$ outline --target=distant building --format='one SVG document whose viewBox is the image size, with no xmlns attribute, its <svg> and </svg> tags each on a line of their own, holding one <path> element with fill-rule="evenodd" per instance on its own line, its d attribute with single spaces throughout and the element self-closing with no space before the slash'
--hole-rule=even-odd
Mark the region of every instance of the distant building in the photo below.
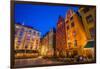
<svg viewBox="0 0 100 69">
<path fill-rule="evenodd" d="M 40 43 L 40 32 L 36 30 L 31 27 L 30 27 L 23 25 L 19 24 L 15 24 L 15 49 L 16 55 L 14 56 L 19 57 L 17 56 L 22 57 L 24 56 L 25 58 L 25 56 L 30 57 L 34 56 L 35 54 L 33 53 L 38 52 L 38 50 Z"/>
<path fill-rule="evenodd" d="M 54 56 L 55 44 L 55 31 L 56 30 L 52 29 L 50 31 L 45 34 L 41 40 L 41 42 L 40 55 L 41 55 L 45 57 L 53 57 Z"/>
<path fill-rule="evenodd" d="M 65 21 L 63 17 L 59 16 L 58 23 L 57 21 L 56 34 L 56 56 L 59 57 L 65 57 L 66 55 L 67 44 L 67 40 L 66 36 L 67 36 L 65 24 Z"/>
</svg>

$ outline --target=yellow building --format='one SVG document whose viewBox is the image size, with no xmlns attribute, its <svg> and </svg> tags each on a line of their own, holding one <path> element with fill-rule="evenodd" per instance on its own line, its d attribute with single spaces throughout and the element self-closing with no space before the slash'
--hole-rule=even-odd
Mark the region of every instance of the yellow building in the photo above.
<svg viewBox="0 0 100 69">
<path fill-rule="evenodd" d="M 30 27 L 23 25 L 19 24 L 15 24 L 15 45 L 14 45 L 16 56 L 15 54 L 16 58 L 19 57 L 24 57 L 22 56 L 26 57 L 24 56 L 29 57 L 34 57 L 36 52 L 37 53 L 38 53 L 38 49 L 40 44 L 40 32 L 36 30 L 31 27 Z"/>
<path fill-rule="evenodd" d="M 83 24 L 84 27 L 87 35 L 88 40 L 95 40 L 95 34 L 96 36 L 95 31 L 96 27 L 95 29 L 96 21 L 96 7 L 80 7 L 79 12 L 81 16 Z"/>
<path fill-rule="evenodd" d="M 67 37 L 66 36 L 67 42 L 67 52 L 68 50 L 67 54 L 72 57 L 74 57 L 78 55 L 82 55 L 83 53 L 82 49 L 83 49 L 87 41 L 87 40 L 86 34 L 84 28 L 82 24 L 82 22 L 79 15 L 71 9 L 67 12 L 65 20 L 66 25 L 65 23 L 66 27 L 66 31 Z"/>
<path fill-rule="evenodd" d="M 54 56 L 54 52 L 55 42 L 55 31 L 56 30 L 52 29 L 44 35 L 41 40 L 41 45 L 40 50 L 41 48 L 40 53 L 40 55 L 44 57 L 53 57 Z"/>
<path fill-rule="evenodd" d="M 92 7 L 80 7 L 80 8 L 78 12 L 80 13 L 82 20 L 83 26 L 84 26 L 87 37 L 88 40 L 87 43 L 86 42 L 83 52 L 84 50 L 84 56 L 85 56 L 89 58 L 91 55 L 91 59 L 92 57 L 94 60 L 95 56 L 95 49 L 96 43 L 95 45 L 96 41 L 95 43 L 96 33 L 96 7 L 94 6 Z"/>
</svg>

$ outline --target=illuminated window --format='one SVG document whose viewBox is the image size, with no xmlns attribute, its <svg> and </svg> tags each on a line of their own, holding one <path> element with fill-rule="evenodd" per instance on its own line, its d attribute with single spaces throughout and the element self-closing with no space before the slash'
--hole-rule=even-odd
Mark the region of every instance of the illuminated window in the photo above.
<svg viewBox="0 0 100 69">
<path fill-rule="evenodd" d="M 93 18 L 92 15 L 90 15 L 86 17 L 86 19 L 88 23 L 93 22 Z"/>
<path fill-rule="evenodd" d="M 27 40 L 30 40 L 31 36 L 31 34 L 27 34 Z"/>
<path fill-rule="evenodd" d="M 19 35 L 19 37 L 22 37 L 24 34 L 24 28 L 21 28 Z"/>
<path fill-rule="evenodd" d="M 18 41 L 21 41 L 23 37 L 21 36 L 19 36 L 18 39 Z"/>
</svg>

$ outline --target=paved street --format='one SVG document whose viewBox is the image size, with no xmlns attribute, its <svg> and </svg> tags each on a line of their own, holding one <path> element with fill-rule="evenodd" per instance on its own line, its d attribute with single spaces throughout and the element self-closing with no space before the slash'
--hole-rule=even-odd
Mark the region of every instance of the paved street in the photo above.
<svg viewBox="0 0 100 69">
<path fill-rule="evenodd" d="M 25 59 L 16 59 L 15 62 L 15 67 L 22 67 L 26 66 L 24 67 L 29 66 L 41 65 L 45 65 L 46 63 L 46 65 L 51 64 L 60 64 L 64 62 L 58 61 L 55 60 L 55 61 L 51 59 L 45 59 L 41 57 L 39 57 L 37 58 Z"/>
<path fill-rule="evenodd" d="M 43 58 L 40 56 L 36 58 L 24 59 L 15 59 L 15 67 L 26 67 L 33 66 L 46 65 L 59 64 L 67 64 L 72 63 L 83 62 L 85 61 L 76 61 L 76 59 L 74 58 L 57 58 L 59 59 L 55 58 L 57 59 L 51 58 Z M 87 60 L 86 59 L 86 61 L 87 61 Z"/>
</svg>

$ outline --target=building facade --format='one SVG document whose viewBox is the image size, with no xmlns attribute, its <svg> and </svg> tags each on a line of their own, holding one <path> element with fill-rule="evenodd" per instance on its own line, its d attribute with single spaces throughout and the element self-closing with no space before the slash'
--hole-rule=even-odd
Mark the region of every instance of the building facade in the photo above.
<svg viewBox="0 0 100 69">
<path fill-rule="evenodd" d="M 96 35 L 96 8 L 94 7 L 80 7 L 79 11 L 78 12 L 80 13 L 83 25 L 84 26 L 87 37 L 88 40 L 84 48 L 84 54 L 86 57 L 90 57 L 91 54 L 91 58 L 93 58 L 94 60 L 95 56 L 94 58 L 95 54 L 94 51 L 95 53 L 95 49 L 96 43 L 95 45 L 96 41 L 95 43 Z"/>
<path fill-rule="evenodd" d="M 65 23 L 66 26 L 67 36 L 66 40 L 67 38 L 67 42 L 68 54 L 69 56 L 74 57 L 78 55 L 82 55 L 83 53 L 82 49 L 83 49 L 87 41 L 86 33 L 82 24 L 82 22 L 79 15 L 71 9 L 67 12 L 65 20 L 66 25 Z"/>
<path fill-rule="evenodd" d="M 14 45 L 16 56 L 15 54 L 16 59 L 18 57 L 24 57 L 22 56 L 26 57 L 24 56 L 28 57 L 32 57 L 36 55 L 34 54 L 39 51 L 38 50 L 40 43 L 40 32 L 36 30 L 31 27 L 30 27 L 23 25 L 19 24 L 15 24 L 15 45 Z"/>
<path fill-rule="evenodd" d="M 84 27 L 87 35 L 88 40 L 95 40 L 95 36 L 96 36 L 95 32 L 96 18 L 96 8 L 94 7 L 90 8 L 92 7 L 80 7 L 79 12 L 81 16 L 83 24 Z"/>
<path fill-rule="evenodd" d="M 54 57 L 55 43 L 55 31 L 56 30 L 52 29 L 50 31 L 45 34 L 41 40 L 41 49 L 40 47 L 41 51 L 40 49 L 40 55 L 44 57 Z"/>
<path fill-rule="evenodd" d="M 65 26 L 65 22 L 63 17 L 59 16 L 58 23 L 57 21 L 56 34 L 56 56 L 59 57 L 65 57 L 66 55 L 67 44 L 66 35 L 67 35 Z"/>
<path fill-rule="evenodd" d="M 83 53 L 83 49 L 85 45 L 87 42 L 87 38 L 85 30 L 83 26 L 82 21 L 79 15 L 71 9 L 69 10 L 68 11 L 66 15 L 66 18 L 65 19 L 61 17 L 59 17 L 56 30 L 56 53 L 58 57 L 74 57 L 80 55 L 84 54 Z"/>
</svg>

